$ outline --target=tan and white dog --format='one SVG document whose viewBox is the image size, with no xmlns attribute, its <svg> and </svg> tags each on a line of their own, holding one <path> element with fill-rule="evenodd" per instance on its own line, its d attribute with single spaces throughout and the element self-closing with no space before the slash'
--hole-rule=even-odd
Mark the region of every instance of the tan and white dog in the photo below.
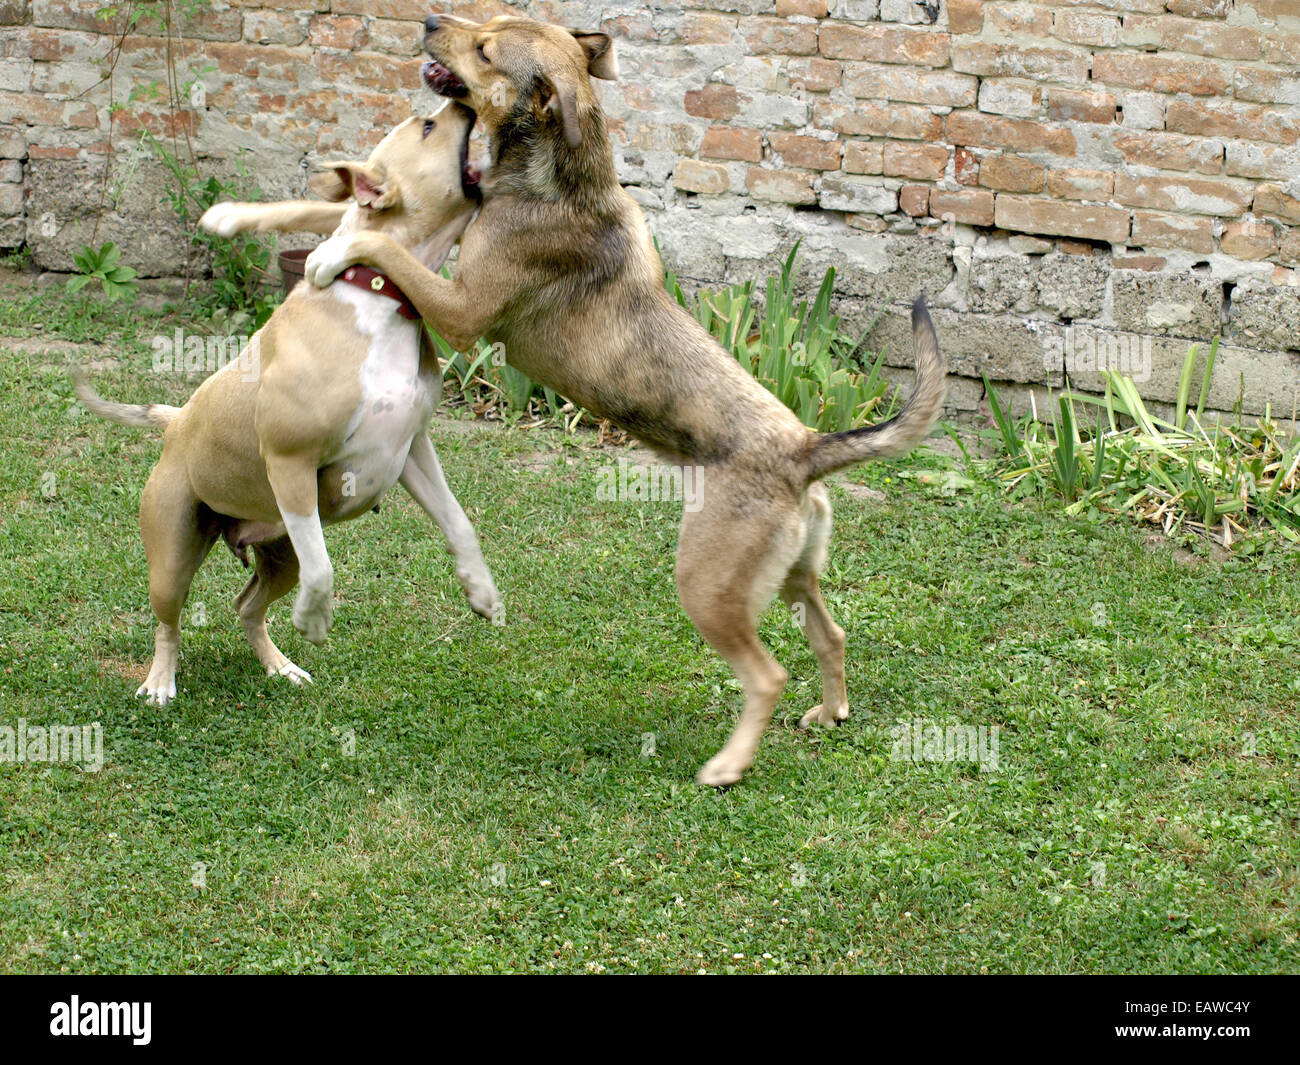
<svg viewBox="0 0 1300 1065">
<path fill-rule="evenodd" d="M 107 403 L 79 379 L 78 395 L 94 413 L 126 425 L 165 427 L 163 452 L 143 491 L 139 518 L 148 563 L 151 606 L 159 622 L 152 668 L 137 693 L 158 706 L 174 698 L 181 611 L 194 575 L 219 536 L 245 563 L 251 546 L 257 568 L 234 604 L 255 652 L 268 673 L 299 683 L 312 679 L 275 647 L 266 630 L 267 607 L 301 581 L 292 624 L 309 642 L 322 643 L 332 621 L 333 573 L 322 526 L 364 514 L 399 480 L 442 529 L 456 558 L 458 576 L 476 613 L 499 617 L 500 601 L 473 527 L 448 487 L 426 429 L 442 391 L 439 364 L 420 321 L 387 279 L 370 277 L 321 289 L 300 283 L 249 343 L 251 351 L 209 377 L 183 407 Z M 474 113 L 455 103 L 432 117 L 412 118 L 389 133 L 365 162 L 333 162 L 312 186 L 334 203 L 218 204 L 200 222 L 210 232 L 283 229 L 330 233 L 383 232 L 436 270 L 475 213 L 478 175 L 466 158 Z"/>
</svg>

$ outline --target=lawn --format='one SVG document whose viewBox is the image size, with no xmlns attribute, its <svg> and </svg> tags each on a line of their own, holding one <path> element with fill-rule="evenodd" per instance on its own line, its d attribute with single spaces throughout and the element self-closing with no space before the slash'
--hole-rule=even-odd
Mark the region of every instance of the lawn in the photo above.
<svg viewBox="0 0 1300 1065">
<path fill-rule="evenodd" d="M 271 634 L 316 680 L 308 689 L 263 676 L 229 606 L 245 575 L 224 547 L 214 550 L 194 586 L 174 705 L 148 709 L 132 697 L 152 655 L 152 624 L 135 507 L 161 443 L 153 433 L 100 422 L 74 405 L 66 366 L 95 362 L 95 385 L 111 399 L 182 402 L 198 379 L 152 372 L 149 337 L 196 324 L 131 310 L 89 314 L 12 279 L 0 289 L 0 345 L 6 370 L 0 405 L 0 655 L 4 724 L 102 723 L 105 766 L 0 763 L 0 972 L 636 971 L 641 972 L 1300 972 L 1297 706 L 1300 702 L 1300 596 L 1295 555 L 1273 549 L 1243 561 L 1157 540 L 1137 526 L 1066 519 L 1055 505 L 1009 501 L 985 475 L 953 481 L 950 460 L 933 451 L 857 469 L 832 483 L 837 528 L 824 591 L 847 633 L 852 718 L 836 731 L 799 731 L 797 718 L 820 698 L 815 660 L 779 604 L 763 617 L 762 636 L 792 677 L 751 773 L 725 793 L 695 786 L 691 778 L 733 727 L 740 696 L 724 665 L 700 640 L 677 604 L 671 571 L 681 504 L 599 500 L 600 470 L 629 454 L 588 434 L 490 425 L 453 409 L 431 431 L 453 488 L 475 523 L 507 607 L 502 627 L 469 612 L 439 532 L 399 487 L 378 514 L 328 532 L 339 600 L 328 644 L 311 648 L 291 630 L 288 599 L 273 608 Z M 893 758 L 897 724 L 999 727 L 998 767 Z"/>
</svg>

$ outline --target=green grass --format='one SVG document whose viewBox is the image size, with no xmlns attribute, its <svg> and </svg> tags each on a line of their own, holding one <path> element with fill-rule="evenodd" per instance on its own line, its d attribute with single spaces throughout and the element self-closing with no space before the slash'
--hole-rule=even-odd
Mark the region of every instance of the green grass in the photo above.
<svg viewBox="0 0 1300 1065">
<path fill-rule="evenodd" d="M 719 794 L 690 781 L 734 725 L 739 692 L 677 606 L 671 574 L 679 506 L 597 501 L 597 470 L 623 452 L 590 448 L 590 437 L 436 422 L 432 434 L 454 489 L 476 524 L 508 609 L 502 628 L 469 613 L 438 532 L 399 488 L 377 514 L 328 533 L 340 600 L 328 645 L 307 647 L 291 629 L 287 600 L 272 611 L 272 635 L 317 681 L 303 691 L 262 675 L 228 605 L 245 576 L 224 547 L 214 551 L 192 591 L 209 621 L 184 635 L 177 703 L 158 711 L 132 698 L 153 649 L 144 560 L 134 510 L 161 443 L 154 435 L 74 415 L 63 354 L 47 356 L 10 348 L 0 409 L 5 475 L 0 485 L 0 724 L 102 721 L 108 760 L 99 774 L 62 766 L 0 764 L 0 971 L 465 971 L 1298 972 L 1297 712 L 1300 599 L 1292 556 L 1276 550 L 1225 563 L 1154 542 L 1139 529 L 1064 517 L 1056 507 L 1009 503 L 983 478 L 955 492 L 938 455 L 855 469 L 850 479 L 886 493 L 882 503 L 835 481 L 837 532 L 824 590 L 847 632 L 852 719 L 833 733 L 795 728 L 819 692 L 814 660 L 792 622 L 775 606 L 763 617 L 763 637 L 792 675 L 755 765 L 741 785 Z M 144 336 L 171 330 L 138 311 L 102 332 L 62 309 L 57 295 L 30 305 L 9 290 L 0 300 L 2 330 L 109 341 L 123 365 L 93 375 L 106 396 L 181 401 L 196 382 L 152 374 Z M 890 760 L 892 726 L 914 719 L 1001 727 L 1000 770 Z M 190 885 L 197 862 L 207 863 L 206 891 Z M 40 493 L 43 474 L 55 474 L 54 498 Z"/>
</svg>

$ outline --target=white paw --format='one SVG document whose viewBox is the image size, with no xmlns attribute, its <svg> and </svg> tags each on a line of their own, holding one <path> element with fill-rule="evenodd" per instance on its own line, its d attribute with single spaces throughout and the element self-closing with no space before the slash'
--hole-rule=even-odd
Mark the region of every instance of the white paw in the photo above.
<svg viewBox="0 0 1300 1065">
<path fill-rule="evenodd" d="M 277 670 L 269 671 L 273 675 L 277 675 L 287 679 L 296 686 L 313 683 L 311 675 L 290 661 L 288 661 Z"/>
<path fill-rule="evenodd" d="M 472 609 L 481 616 L 493 620 L 501 615 L 503 605 L 490 573 L 485 570 L 480 573 L 458 575 Z"/>
<path fill-rule="evenodd" d="M 176 689 L 174 677 L 166 680 L 156 680 L 151 677 L 137 689 L 136 697 L 144 696 L 147 705 L 163 707 L 176 697 Z"/>
<path fill-rule="evenodd" d="M 295 629 L 309 642 L 316 644 L 324 643 L 332 621 L 332 595 L 328 590 L 321 592 L 302 587 L 297 597 L 292 618 Z"/>
<path fill-rule="evenodd" d="M 710 787 L 726 787 L 739 781 L 747 766 L 723 752 L 714 757 L 699 770 L 696 776 L 696 783 Z"/>
<path fill-rule="evenodd" d="M 308 282 L 317 287 L 326 287 L 348 266 L 354 262 L 351 252 L 351 238 L 347 236 L 337 236 L 325 240 L 310 253 L 305 262 L 305 276 Z"/>
<path fill-rule="evenodd" d="M 209 208 L 200 219 L 199 224 L 201 228 L 209 232 L 225 237 L 232 236 L 243 228 L 239 204 L 224 201 Z"/>
<path fill-rule="evenodd" d="M 800 719 L 800 727 L 806 729 L 815 724 L 828 728 L 834 728 L 838 722 L 847 719 L 849 715 L 849 708 L 846 704 L 829 710 L 822 705 L 815 706 Z"/>
</svg>

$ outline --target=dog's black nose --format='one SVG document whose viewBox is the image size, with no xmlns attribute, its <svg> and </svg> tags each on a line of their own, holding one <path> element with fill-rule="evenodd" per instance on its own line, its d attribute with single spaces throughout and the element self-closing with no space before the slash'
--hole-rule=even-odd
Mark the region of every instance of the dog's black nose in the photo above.
<svg viewBox="0 0 1300 1065">
<path fill-rule="evenodd" d="M 426 32 L 431 33 L 435 32 L 439 26 L 439 16 L 436 14 L 430 14 L 425 21 L 425 26 Z"/>
</svg>

